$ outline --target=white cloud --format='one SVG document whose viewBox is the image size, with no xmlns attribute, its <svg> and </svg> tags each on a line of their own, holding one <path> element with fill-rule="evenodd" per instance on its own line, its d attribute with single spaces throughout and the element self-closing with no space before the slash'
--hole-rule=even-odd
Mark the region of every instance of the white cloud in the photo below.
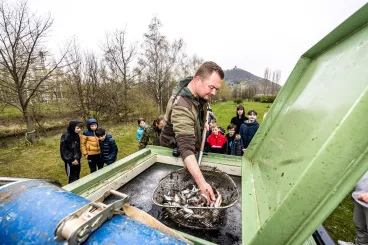
<svg viewBox="0 0 368 245">
<path fill-rule="evenodd" d="M 29 7 L 39 13 L 51 13 L 55 20 L 52 32 L 50 36 L 50 45 L 55 49 L 72 36 L 77 36 L 83 48 L 98 50 L 106 32 L 126 27 L 130 41 L 142 41 L 143 34 L 147 29 L 149 23 L 153 16 L 157 15 L 164 24 L 163 33 L 172 40 L 181 37 L 186 42 L 188 53 L 192 54 L 196 53 L 206 60 L 213 60 L 219 64 L 225 69 L 232 69 L 235 65 L 261 77 L 266 66 L 275 69 L 280 69 L 282 73 L 282 82 L 284 82 L 300 56 L 311 47 L 367 2 L 362 0 L 288 0 L 274 1 L 270 0 L 256 1 L 196 1 L 192 0 L 182 1 L 128 1 L 110 0 L 104 1 L 80 0 L 76 1 L 68 0 L 61 1 L 29 0 Z"/>
</svg>

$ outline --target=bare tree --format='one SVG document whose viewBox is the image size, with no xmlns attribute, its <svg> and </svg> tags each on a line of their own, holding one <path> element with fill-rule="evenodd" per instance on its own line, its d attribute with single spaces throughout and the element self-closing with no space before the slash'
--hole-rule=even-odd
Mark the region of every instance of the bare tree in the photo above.
<svg viewBox="0 0 368 245">
<path fill-rule="evenodd" d="M 178 59 L 182 53 L 184 43 L 182 39 L 177 40 L 170 44 L 167 39 L 160 31 L 162 24 L 158 18 L 154 17 L 149 25 L 148 32 L 144 34 L 144 41 L 143 45 L 144 53 L 140 61 L 140 66 L 145 69 L 143 73 L 147 84 L 147 89 L 154 99 L 161 114 L 164 110 L 164 105 L 166 105 L 167 99 L 172 90 L 176 69 L 178 65 Z"/>
<path fill-rule="evenodd" d="M 77 111 L 82 114 L 84 118 L 88 117 L 89 113 L 89 109 L 87 105 L 85 91 L 83 84 L 83 58 L 80 49 L 79 45 L 76 44 L 76 40 L 74 38 L 72 47 L 70 52 L 66 59 L 68 60 L 69 64 L 66 74 L 66 81 L 68 86 L 66 95 L 65 95 L 70 103 L 77 107 Z"/>
<path fill-rule="evenodd" d="M 109 79 L 114 87 L 113 95 L 111 98 L 111 109 L 115 109 L 113 113 L 117 116 L 122 109 L 124 119 L 128 113 L 132 112 L 134 108 L 129 101 L 129 96 L 131 88 L 132 88 L 141 74 L 141 70 L 135 66 L 137 57 L 136 44 L 128 44 L 126 38 L 126 30 L 116 30 L 115 32 L 107 34 L 105 42 L 102 48 L 108 71 L 106 73 Z"/>
<path fill-rule="evenodd" d="M 69 104 L 77 108 L 78 113 L 80 113 L 84 119 L 91 117 L 98 118 L 105 107 L 106 104 L 104 98 L 109 96 L 106 96 L 107 91 L 101 87 L 105 80 L 104 78 L 102 61 L 91 51 L 82 53 L 78 44 L 77 44 L 75 39 L 71 51 L 66 58 L 69 64 L 65 77 L 67 84 L 67 92 L 65 96 L 68 100 Z"/>
<path fill-rule="evenodd" d="M 58 67 L 60 67 L 66 53 L 65 53 L 56 61 L 52 59 L 49 52 L 43 44 L 44 39 L 48 34 L 53 23 L 53 20 L 50 15 L 43 17 L 30 13 L 26 2 L 18 2 L 14 5 L 10 6 L 4 1 L 0 1 L 0 86 L 2 91 L 6 91 L 4 96 L 0 97 L 0 101 L 17 108 L 22 112 L 24 120 L 27 126 L 27 131 L 32 132 L 34 127 L 30 113 L 29 108 L 32 99 L 41 89 L 43 84 L 54 76 Z M 31 143 L 35 138 L 30 137 Z"/>
<path fill-rule="evenodd" d="M 195 53 L 193 56 L 189 57 L 185 57 L 185 59 L 181 59 L 181 63 L 180 65 L 181 71 L 180 73 L 181 77 L 194 76 L 195 73 L 198 68 L 204 61 L 204 59 L 200 57 L 198 57 Z"/>
<path fill-rule="evenodd" d="M 264 95 L 268 95 L 269 91 L 271 76 L 272 73 L 270 68 L 266 67 L 264 73 L 264 75 L 262 83 L 262 91 Z"/>
<path fill-rule="evenodd" d="M 277 94 L 280 88 L 281 72 L 281 70 L 276 70 L 275 80 L 273 81 L 275 85 L 276 89 L 275 88 L 274 94 Z"/>
</svg>

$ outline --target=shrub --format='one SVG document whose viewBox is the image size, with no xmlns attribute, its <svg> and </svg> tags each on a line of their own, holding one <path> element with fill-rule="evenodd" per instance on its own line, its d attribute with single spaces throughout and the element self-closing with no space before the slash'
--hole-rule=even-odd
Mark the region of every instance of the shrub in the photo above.
<svg viewBox="0 0 368 245">
<path fill-rule="evenodd" d="M 268 96 L 261 96 L 257 95 L 259 96 L 254 96 L 253 99 L 255 102 L 268 103 L 273 103 L 276 98 L 276 95 Z"/>
<path fill-rule="evenodd" d="M 261 102 L 263 96 L 257 95 L 258 96 L 254 96 L 253 99 L 254 102 Z"/>
<path fill-rule="evenodd" d="M 234 103 L 239 104 L 243 103 L 243 99 L 241 97 L 237 97 L 234 101 Z"/>
</svg>

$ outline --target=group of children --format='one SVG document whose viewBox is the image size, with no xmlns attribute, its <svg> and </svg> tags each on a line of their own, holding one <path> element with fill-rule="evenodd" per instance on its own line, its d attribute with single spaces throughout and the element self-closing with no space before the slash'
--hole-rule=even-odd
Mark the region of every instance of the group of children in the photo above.
<svg viewBox="0 0 368 245">
<path fill-rule="evenodd" d="M 68 183 L 71 183 L 79 179 L 81 167 L 80 166 L 80 161 L 83 155 L 88 161 L 89 168 L 91 173 L 99 169 L 103 168 L 105 162 L 108 165 L 114 163 L 117 158 L 118 148 L 114 140 L 111 135 L 106 133 L 105 129 L 99 128 L 97 120 L 92 118 L 87 121 L 87 129 L 82 135 L 78 135 L 84 125 L 81 121 L 75 120 L 70 121 L 66 132 L 61 136 L 60 147 L 60 151 L 61 157 L 65 164 L 65 168 L 68 178 Z"/>
<path fill-rule="evenodd" d="M 228 132 L 225 136 L 225 130 L 217 124 L 215 116 L 212 114 L 209 120 L 209 132 L 207 132 L 205 152 L 209 152 L 221 154 L 225 154 L 239 156 L 243 155 L 259 127 L 259 123 L 257 121 L 257 112 L 251 109 L 246 117 L 244 106 L 239 105 L 236 109 L 236 116 L 232 118 L 229 126 L 227 128 Z M 147 125 L 145 119 L 143 118 L 138 119 L 138 127 L 136 135 L 137 141 L 139 142 L 138 146 L 139 150 L 144 148 L 148 145 L 159 145 L 159 136 L 164 124 L 164 116 L 159 116 L 151 125 Z"/>
<path fill-rule="evenodd" d="M 115 162 L 117 158 L 118 148 L 115 142 L 111 135 L 106 133 L 105 129 L 98 127 L 98 121 L 92 118 L 87 121 L 87 129 L 81 136 L 79 134 L 83 126 L 83 122 L 76 120 L 70 121 L 66 132 L 61 136 L 60 147 L 60 151 L 61 157 L 65 164 L 65 168 L 68 178 L 69 184 L 79 179 L 81 170 L 80 161 L 83 156 L 87 159 L 91 173 L 103 167 L 105 163 L 109 165 Z M 243 155 L 259 126 L 257 119 L 257 112 L 253 110 L 248 111 L 248 116 L 244 116 L 244 107 L 241 105 L 237 107 L 236 117 L 232 118 L 230 124 L 227 128 L 228 133 L 225 135 L 224 129 L 218 126 L 215 118 L 211 119 L 210 124 L 210 132 L 208 132 L 206 140 L 206 147 L 207 151 L 214 153 L 233 155 L 239 156 Z M 144 118 L 138 119 L 138 128 L 136 136 L 139 143 L 137 148 L 142 149 L 149 145 L 159 145 L 159 136 L 164 125 L 164 117 L 160 116 L 153 121 L 152 125 L 147 125 Z"/>
<path fill-rule="evenodd" d="M 225 154 L 239 156 L 243 155 L 259 127 L 259 123 L 257 121 L 257 112 L 254 110 L 249 110 L 247 116 L 245 116 L 245 110 L 243 106 L 239 105 L 236 110 L 236 116 L 232 118 L 230 124 L 227 128 L 228 132 L 226 135 L 223 129 L 216 124 L 216 119 L 211 119 L 210 124 L 210 131 L 207 135 L 206 144 L 206 151 L 214 153 Z"/>
</svg>

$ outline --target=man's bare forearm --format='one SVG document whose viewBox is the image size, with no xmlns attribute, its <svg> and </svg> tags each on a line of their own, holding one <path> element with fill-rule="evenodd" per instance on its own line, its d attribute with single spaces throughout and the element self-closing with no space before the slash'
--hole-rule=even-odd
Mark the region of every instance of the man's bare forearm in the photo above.
<svg viewBox="0 0 368 245">
<path fill-rule="evenodd" d="M 198 186 L 206 182 L 200 169 L 199 168 L 197 161 L 194 155 L 189 155 L 184 159 L 184 163 L 194 179 Z"/>
</svg>

